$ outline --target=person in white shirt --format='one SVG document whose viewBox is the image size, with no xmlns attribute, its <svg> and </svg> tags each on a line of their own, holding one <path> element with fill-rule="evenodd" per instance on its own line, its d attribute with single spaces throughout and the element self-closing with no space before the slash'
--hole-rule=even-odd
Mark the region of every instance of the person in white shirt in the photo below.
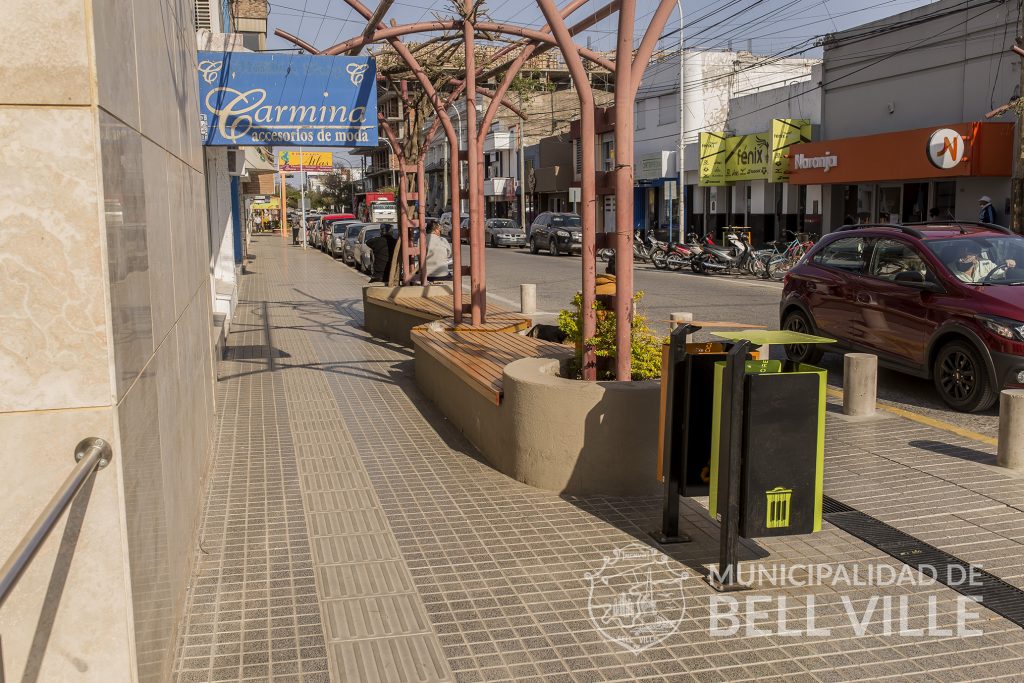
<svg viewBox="0 0 1024 683">
<path fill-rule="evenodd" d="M 992 278 L 994 280 L 1005 278 L 1005 270 L 1016 267 L 1016 262 L 1010 258 L 1002 266 L 983 256 L 978 246 L 969 242 L 961 248 L 957 260 L 952 269 L 953 273 L 960 279 L 969 283 L 976 283 L 983 282 L 991 274 L 998 269 L 1004 272 L 994 274 Z"/>
<path fill-rule="evenodd" d="M 426 269 L 427 279 L 431 281 L 452 279 L 449 263 L 452 257 L 452 247 L 449 242 L 440 236 L 440 226 L 437 222 L 429 226 L 427 233 L 427 244 Z"/>
</svg>

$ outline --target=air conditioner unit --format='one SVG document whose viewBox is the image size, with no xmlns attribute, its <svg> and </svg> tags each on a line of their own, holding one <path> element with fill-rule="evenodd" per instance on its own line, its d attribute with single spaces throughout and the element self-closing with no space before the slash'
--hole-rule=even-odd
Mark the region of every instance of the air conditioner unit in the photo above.
<svg viewBox="0 0 1024 683">
<path fill-rule="evenodd" d="M 233 176 L 240 176 L 244 175 L 245 158 L 245 154 L 244 150 L 229 147 L 227 150 L 227 161 L 228 175 Z"/>
</svg>

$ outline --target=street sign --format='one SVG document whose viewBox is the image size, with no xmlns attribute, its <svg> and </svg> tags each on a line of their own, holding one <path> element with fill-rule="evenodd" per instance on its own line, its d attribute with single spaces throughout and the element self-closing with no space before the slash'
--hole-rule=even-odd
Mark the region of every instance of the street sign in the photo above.
<svg viewBox="0 0 1024 683">
<path fill-rule="evenodd" d="M 309 173 L 318 172 L 329 172 L 333 170 L 333 152 L 298 152 L 286 150 L 278 150 L 278 171 L 304 171 Z"/>
<path fill-rule="evenodd" d="M 198 70 L 201 132 L 204 145 L 262 145 L 322 147 L 372 147 L 378 145 L 377 122 L 376 68 L 374 59 L 369 57 L 295 55 L 268 53 L 200 51 L 198 55 Z"/>
</svg>

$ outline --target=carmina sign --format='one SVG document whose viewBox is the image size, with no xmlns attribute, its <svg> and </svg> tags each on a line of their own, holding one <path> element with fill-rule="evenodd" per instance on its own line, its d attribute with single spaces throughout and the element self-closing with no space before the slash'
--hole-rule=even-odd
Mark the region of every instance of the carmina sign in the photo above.
<svg viewBox="0 0 1024 683">
<path fill-rule="evenodd" d="M 376 146 L 378 142 L 377 126 L 376 71 L 375 60 L 366 57 L 294 55 L 241 52 L 201 52 L 198 56 L 198 73 L 201 133 L 204 145 L 251 145 L 352 147 L 357 146 Z"/>
</svg>

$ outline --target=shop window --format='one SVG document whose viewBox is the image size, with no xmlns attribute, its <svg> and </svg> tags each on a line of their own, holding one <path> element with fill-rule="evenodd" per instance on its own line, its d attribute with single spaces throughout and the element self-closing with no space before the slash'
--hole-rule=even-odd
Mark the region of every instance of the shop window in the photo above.
<svg viewBox="0 0 1024 683">
<path fill-rule="evenodd" d="M 646 100 L 639 100 L 635 102 L 634 114 L 635 130 L 643 130 L 646 126 Z"/>
</svg>

